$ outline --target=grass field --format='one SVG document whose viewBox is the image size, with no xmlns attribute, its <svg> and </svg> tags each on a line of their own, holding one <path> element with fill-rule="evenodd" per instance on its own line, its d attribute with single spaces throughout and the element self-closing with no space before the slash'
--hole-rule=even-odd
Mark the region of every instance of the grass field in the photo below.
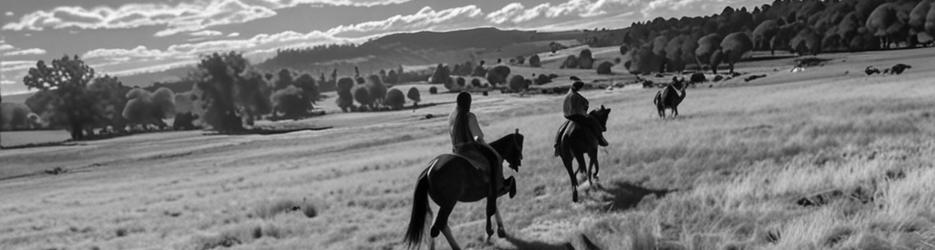
<svg viewBox="0 0 935 250">
<path fill-rule="evenodd" d="M 688 89 L 677 120 L 659 120 L 651 102 L 655 89 L 627 89 L 585 92 L 593 104 L 612 108 L 606 136 L 612 145 L 600 152 L 602 187 L 584 193 L 582 203 L 572 204 L 568 176 L 552 153 L 553 130 L 561 123 L 560 96 L 516 96 L 496 94 L 475 99 L 477 114 L 489 141 L 517 129 L 526 136 L 523 165 L 518 172 L 506 171 L 517 178 L 519 192 L 514 199 L 502 198 L 499 203 L 510 238 L 484 241 L 483 204 L 459 203 L 449 221 L 461 246 L 476 249 L 562 249 L 566 243 L 583 250 L 590 244 L 607 249 L 935 249 L 935 110 L 935 62 L 935 50 L 931 48 L 825 56 L 835 60 L 799 73 L 788 72 L 792 58 L 739 64 L 738 71 L 769 75 L 748 84 L 737 78 L 722 84 Z M 449 150 L 445 116 L 455 95 L 422 94 L 435 106 L 411 111 L 330 115 L 293 122 L 335 126 L 326 130 L 273 135 L 205 136 L 199 131 L 144 134 L 58 147 L 42 147 L 0 151 L 0 249 L 130 249 L 211 249 L 221 247 L 240 249 L 402 249 L 401 239 L 409 219 L 415 178 L 433 156 Z M 865 76 L 861 70 L 868 65 L 883 67 L 898 62 L 914 66 L 905 75 Z M 447 249 L 447 243 L 439 236 L 436 245 Z M 50 175 L 43 171 L 57 168 L 64 169 Z M 426 113 L 443 117 L 426 119 Z"/>
</svg>

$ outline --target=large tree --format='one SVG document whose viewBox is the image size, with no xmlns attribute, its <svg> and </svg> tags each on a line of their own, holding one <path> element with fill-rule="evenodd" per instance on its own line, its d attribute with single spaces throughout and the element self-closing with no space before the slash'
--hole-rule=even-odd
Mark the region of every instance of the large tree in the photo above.
<svg viewBox="0 0 935 250">
<path fill-rule="evenodd" d="M 205 113 L 202 117 L 203 121 L 216 130 L 224 132 L 242 130 L 245 121 L 249 126 L 255 115 L 268 113 L 271 109 L 267 93 L 266 84 L 262 76 L 254 71 L 249 70 L 250 64 L 242 55 L 236 52 L 216 53 L 203 57 L 197 67 L 196 76 L 198 80 L 195 87 L 202 97 L 200 98 L 205 107 Z"/>
<path fill-rule="evenodd" d="M 24 84 L 30 89 L 37 89 L 41 92 L 48 92 L 59 101 L 51 102 L 53 111 L 60 113 L 63 120 L 57 122 L 61 124 L 67 124 L 72 139 L 79 140 L 83 138 L 84 127 L 93 121 L 94 113 L 93 103 L 94 99 L 88 93 L 87 86 L 94 77 L 95 71 L 76 55 L 72 57 L 64 56 L 62 58 L 53 60 L 51 66 L 40 60 L 35 67 L 29 69 L 28 73 L 23 79 Z"/>
</svg>

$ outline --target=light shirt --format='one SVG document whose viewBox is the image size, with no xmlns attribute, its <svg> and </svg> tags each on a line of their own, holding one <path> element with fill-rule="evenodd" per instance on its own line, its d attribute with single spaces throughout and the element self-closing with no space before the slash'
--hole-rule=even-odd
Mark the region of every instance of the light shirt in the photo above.
<svg viewBox="0 0 935 250">
<path fill-rule="evenodd" d="M 582 115 L 586 116 L 589 103 L 589 101 L 571 88 L 564 98 L 564 116 L 567 117 L 574 115 Z"/>
</svg>

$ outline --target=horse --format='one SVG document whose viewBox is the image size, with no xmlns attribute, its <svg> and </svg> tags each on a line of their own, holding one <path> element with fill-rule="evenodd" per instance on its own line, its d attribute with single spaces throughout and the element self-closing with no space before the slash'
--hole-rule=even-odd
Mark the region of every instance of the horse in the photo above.
<svg viewBox="0 0 935 250">
<path fill-rule="evenodd" d="M 599 162 L 597 157 L 598 149 L 598 144 L 597 139 L 591 131 L 587 131 L 585 127 L 576 124 L 570 121 L 565 121 L 570 123 L 566 129 L 566 132 L 562 133 L 557 151 L 557 155 L 561 157 L 563 163 L 570 177 L 572 186 L 572 196 L 573 202 L 578 202 L 578 195 L 577 190 L 578 182 L 575 173 L 582 172 L 586 169 L 588 181 L 593 184 L 592 177 L 597 180 L 599 169 Z M 593 110 L 589 112 L 589 116 L 595 118 L 605 127 L 611 109 L 606 108 L 602 105 L 599 109 Z M 579 167 L 577 172 L 572 170 L 573 160 L 577 160 Z M 584 154 L 587 154 L 590 161 L 589 165 L 585 168 L 585 161 Z"/>
<path fill-rule="evenodd" d="M 665 109 L 671 109 L 672 111 L 673 117 L 678 117 L 678 106 L 686 96 L 686 89 L 687 85 L 680 81 L 675 80 L 674 82 L 669 84 L 663 89 L 658 91 L 653 100 L 653 104 L 656 106 L 659 117 L 665 119 Z M 678 87 L 674 86 L 678 84 Z"/>
<path fill-rule="evenodd" d="M 444 234 L 452 249 L 460 249 L 447 222 L 449 216 L 457 202 L 474 202 L 488 197 L 488 205 L 493 204 L 492 209 L 488 206 L 486 220 L 486 232 L 489 239 L 493 233 L 490 216 L 495 215 L 498 228 L 497 233 L 501 238 L 506 236 L 501 216 L 495 207 L 495 198 L 509 193 L 510 199 L 516 195 L 516 184 L 513 176 L 503 181 L 492 200 L 488 195 L 491 191 L 491 185 L 486 180 L 486 175 L 493 176 L 492 171 L 502 171 L 501 162 L 490 168 L 491 173 L 485 173 L 471 165 L 467 160 L 448 154 L 438 156 L 431 161 L 426 169 L 422 171 L 418 178 L 414 193 L 412 213 L 404 240 L 408 245 L 410 249 L 416 247 L 423 239 L 426 216 L 431 213 L 427 197 L 431 198 L 439 207 L 439 211 L 430 230 L 430 248 L 434 249 L 434 239 L 440 232 Z M 523 136 L 517 128 L 515 133 L 510 134 L 490 143 L 491 148 L 498 152 L 514 171 L 518 171 L 522 158 Z M 492 181 L 499 181 L 492 178 L 488 179 Z"/>
</svg>

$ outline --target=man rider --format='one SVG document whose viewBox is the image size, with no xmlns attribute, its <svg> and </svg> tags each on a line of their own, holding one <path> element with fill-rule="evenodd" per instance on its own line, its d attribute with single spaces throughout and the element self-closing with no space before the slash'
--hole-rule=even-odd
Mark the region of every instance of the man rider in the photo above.
<svg viewBox="0 0 935 250">
<path fill-rule="evenodd" d="M 606 128 L 595 119 L 589 116 L 587 112 L 589 103 L 587 99 L 577 92 L 585 85 L 578 77 L 573 76 L 569 79 L 575 81 L 564 99 L 563 109 L 564 117 L 569 120 L 574 122 L 578 125 L 588 128 L 597 137 L 599 146 L 608 146 L 608 143 L 602 133 Z M 556 143 L 556 149 L 558 146 L 559 141 L 567 126 L 567 124 L 558 131 Z"/>
</svg>

